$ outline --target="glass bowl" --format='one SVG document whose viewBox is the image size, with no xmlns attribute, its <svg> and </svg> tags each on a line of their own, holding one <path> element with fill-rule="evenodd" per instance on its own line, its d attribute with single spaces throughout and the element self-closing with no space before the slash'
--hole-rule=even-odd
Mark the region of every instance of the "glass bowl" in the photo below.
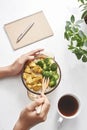
<svg viewBox="0 0 87 130">
<path fill-rule="evenodd" d="M 52 57 L 49 57 L 49 56 L 43 54 L 35 58 L 35 60 L 31 62 L 28 61 L 25 63 L 22 71 L 21 77 L 22 81 L 26 89 L 27 89 L 27 94 L 28 94 L 28 96 L 34 94 L 34 96 L 39 95 L 41 94 L 41 90 L 42 88 L 40 88 L 41 84 L 42 81 L 40 81 L 40 83 L 37 84 L 40 85 L 39 87 L 39 89 L 37 88 L 37 85 L 36 88 L 32 87 L 32 86 L 35 86 L 35 83 L 32 83 L 30 84 L 30 82 L 32 82 L 32 80 L 36 80 L 34 78 L 33 79 L 31 77 L 33 77 L 35 73 L 36 74 L 38 72 L 39 74 L 36 75 L 37 77 L 36 78 L 39 76 L 41 76 L 41 79 L 40 80 L 42 80 L 44 76 L 44 74 L 43 74 L 44 72 L 43 71 L 44 71 L 44 69 L 43 69 L 45 67 L 39 66 L 40 68 L 38 68 L 38 64 L 39 62 L 38 61 L 43 61 L 44 60 L 44 62 L 48 62 L 46 61 L 48 59 L 49 60 L 50 59 L 52 63 L 51 63 L 51 65 L 49 65 L 49 68 L 50 68 L 50 66 L 51 66 L 51 69 L 48 70 L 45 70 L 45 72 L 49 72 L 53 74 L 51 76 L 54 76 L 55 75 L 55 73 L 57 74 L 58 77 L 56 77 L 57 79 L 56 79 L 56 84 L 54 86 L 52 86 L 52 83 L 51 80 L 53 77 L 51 77 L 49 78 L 49 86 L 47 88 L 44 94 L 48 94 L 50 93 L 53 91 L 58 87 L 59 84 L 61 79 L 61 70 L 59 65 L 58 62 L 55 61 L 55 58 Z M 54 67 L 56 63 L 56 67 L 58 68 L 56 70 L 50 70 L 54 68 L 55 69 L 55 67 Z M 39 73 L 40 70 L 40 68 L 42 69 L 41 71 L 41 73 Z M 34 67 L 34 69 L 32 69 L 32 66 Z M 36 72 L 33 72 L 32 70 L 36 71 Z M 53 68 L 52 68 L 52 64 L 53 64 Z M 35 70 L 37 68 L 37 70 Z M 48 75 L 46 75 L 48 77 Z M 33 90 L 32 88 L 34 88 Z M 48 64 L 47 67 L 48 67 Z M 37 67 L 35 68 L 35 67 Z M 39 75 L 39 74 L 41 74 Z M 54 64 L 53 63 L 54 63 Z M 36 64 L 36 65 L 35 64 Z M 40 64 L 41 65 L 41 64 Z M 37 65 L 37 66 L 36 66 Z M 45 65 L 44 65 L 45 66 Z M 35 67 L 34 66 L 35 66 Z M 45 68 L 46 69 L 46 68 Z M 54 80 L 55 80 L 55 79 Z M 32 84 L 33 84 L 33 85 Z M 35 90 L 36 89 L 36 90 Z"/>
</svg>

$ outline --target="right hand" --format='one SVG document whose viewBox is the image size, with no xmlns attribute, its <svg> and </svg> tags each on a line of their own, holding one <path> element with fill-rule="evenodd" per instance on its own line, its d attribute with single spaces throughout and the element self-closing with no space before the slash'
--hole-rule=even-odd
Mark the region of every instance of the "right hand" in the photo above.
<svg viewBox="0 0 87 130">
<path fill-rule="evenodd" d="M 16 124 L 15 125 L 14 129 L 12 130 L 27 130 L 31 128 L 41 122 L 45 121 L 47 117 L 48 112 L 50 107 L 50 105 L 49 101 L 45 95 L 44 94 L 42 95 L 32 103 L 29 105 L 23 110 L 22 111 L 18 120 Z M 40 114 L 37 114 L 36 110 L 34 109 L 40 105 L 42 105 L 42 108 Z"/>
</svg>

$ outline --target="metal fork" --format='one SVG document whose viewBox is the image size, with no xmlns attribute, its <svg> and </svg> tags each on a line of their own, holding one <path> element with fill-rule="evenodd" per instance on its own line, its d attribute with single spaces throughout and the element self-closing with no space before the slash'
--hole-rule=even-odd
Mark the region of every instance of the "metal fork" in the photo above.
<svg viewBox="0 0 87 130">
<path fill-rule="evenodd" d="M 45 78 L 45 76 L 42 81 L 42 89 L 41 94 L 44 94 L 46 89 L 47 89 L 49 82 L 49 78 Z M 42 107 L 42 105 L 41 105 L 37 107 L 36 110 L 37 114 L 40 114 Z"/>
</svg>

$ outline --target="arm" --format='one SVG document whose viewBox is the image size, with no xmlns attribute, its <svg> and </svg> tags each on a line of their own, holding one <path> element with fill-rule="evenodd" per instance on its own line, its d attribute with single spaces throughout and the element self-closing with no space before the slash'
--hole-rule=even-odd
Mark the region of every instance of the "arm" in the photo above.
<svg viewBox="0 0 87 130">
<path fill-rule="evenodd" d="M 20 73 L 22 69 L 24 64 L 27 60 L 31 61 L 34 60 L 35 56 L 39 55 L 42 50 L 43 52 L 43 49 L 36 49 L 38 50 L 34 50 L 25 54 L 21 56 L 12 64 L 8 66 L 2 67 L 0 67 L 0 78 L 3 78 L 8 76 L 12 76 L 16 75 Z"/>
<path fill-rule="evenodd" d="M 45 121 L 47 117 L 48 112 L 50 107 L 50 104 L 46 96 L 44 95 L 43 95 L 35 101 L 30 105 L 27 106 L 21 113 L 18 120 L 15 125 L 13 129 L 14 130 L 28 130 L 34 126 L 40 123 Z M 35 108 L 40 105 L 43 104 L 42 107 L 40 115 L 39 113 L 38 115 L 35 109 Z"/>
<path fill-rule="evenodd" d="M 11 75 L 11 71 L 10 66 L 6 66 L 4 67 L 0 67 L 0 78 L 7 77 Z"/>
</svg>

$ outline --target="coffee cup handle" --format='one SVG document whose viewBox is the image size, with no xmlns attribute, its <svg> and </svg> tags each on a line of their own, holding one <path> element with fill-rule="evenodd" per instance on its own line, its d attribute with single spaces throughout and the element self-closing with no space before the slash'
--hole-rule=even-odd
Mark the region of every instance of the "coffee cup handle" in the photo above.
<svg viewBox="0 0 87 130">
<path fill-rule="evenodd" d="M 60 127 L 63 122 L 63 118 L 60 116 L 57 121 L 57 126 Z"/>
</svg>

